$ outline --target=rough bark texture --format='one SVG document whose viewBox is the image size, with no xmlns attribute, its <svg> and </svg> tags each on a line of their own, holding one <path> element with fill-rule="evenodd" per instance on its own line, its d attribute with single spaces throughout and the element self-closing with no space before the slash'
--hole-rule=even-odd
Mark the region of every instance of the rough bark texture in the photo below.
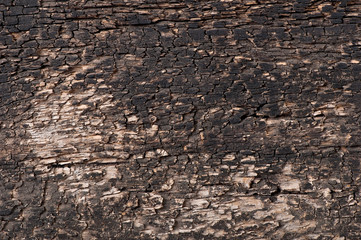
<svg viewBox="0 0 361 240">
<path fill-rule="evenodd" d="M 220 1 L 106 0 L 0 0 L 0 220 L 0 239 L 295 239 L 361 239 L 360 155 L 361 151 L 361 76 L 361 1 L 269 0 Z"/>
</svg>

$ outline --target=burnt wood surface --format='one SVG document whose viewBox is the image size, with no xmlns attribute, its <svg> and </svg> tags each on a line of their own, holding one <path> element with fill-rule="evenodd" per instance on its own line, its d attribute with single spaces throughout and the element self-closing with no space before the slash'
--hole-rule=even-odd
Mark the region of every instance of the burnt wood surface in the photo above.
<svg viewBox="0 0 361 240">
<path fill-rule="evenodd" d="M 0 0 L 0 239 L 320 239 L 340 240 L 361 239 L 361 197 L 360 193 L 361 123 L 361 1 L 269 0 L 220 1 L 108 0 Z"/>
</svg>

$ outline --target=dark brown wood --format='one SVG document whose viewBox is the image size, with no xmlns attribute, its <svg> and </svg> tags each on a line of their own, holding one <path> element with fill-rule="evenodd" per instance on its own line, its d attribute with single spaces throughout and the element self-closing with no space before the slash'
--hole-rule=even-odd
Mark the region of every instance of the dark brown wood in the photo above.
<svg viewBox="0 0 361 240">
<path fill-rule="evenodd" d="M 298 239 L 326 239 L 341 240 L 361 238 L 360 172 L 361 34 L 361 1 L 269 0 L 223 1 L 93 0 L 1 0 L 0 8 L 0 239 Z"/>
</svg>

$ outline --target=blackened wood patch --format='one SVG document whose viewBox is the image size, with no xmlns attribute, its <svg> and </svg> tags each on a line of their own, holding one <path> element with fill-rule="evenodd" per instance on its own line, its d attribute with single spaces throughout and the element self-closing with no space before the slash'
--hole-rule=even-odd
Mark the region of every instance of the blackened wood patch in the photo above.
<svg viewBox="0 0 361 240">
<path fill-rule="evenodd" d="M 361 238 L 360 158 L 361 154 L 361 1 L 272 0 L 174 1 L 150 0 L 1 0 L 0 5 L 0 239 L 326 239 L 341 240 Z"/>
</svg>

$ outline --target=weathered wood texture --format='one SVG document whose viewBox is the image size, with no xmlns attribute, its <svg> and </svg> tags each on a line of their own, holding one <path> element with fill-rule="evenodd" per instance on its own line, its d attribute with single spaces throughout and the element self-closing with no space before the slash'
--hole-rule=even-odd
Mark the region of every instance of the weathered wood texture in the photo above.
<svg viewBox="0 0 361 240">
<path fill-rule="evenodd" d="M 360 159 L 361 155 L 361 76 L 361 1 L 267 0 L 221 1 L 93 0 L 0 0 L 0 7 L 0 225 L 0 239 L 311 239 L 361 239 Z"/>
</svg>

